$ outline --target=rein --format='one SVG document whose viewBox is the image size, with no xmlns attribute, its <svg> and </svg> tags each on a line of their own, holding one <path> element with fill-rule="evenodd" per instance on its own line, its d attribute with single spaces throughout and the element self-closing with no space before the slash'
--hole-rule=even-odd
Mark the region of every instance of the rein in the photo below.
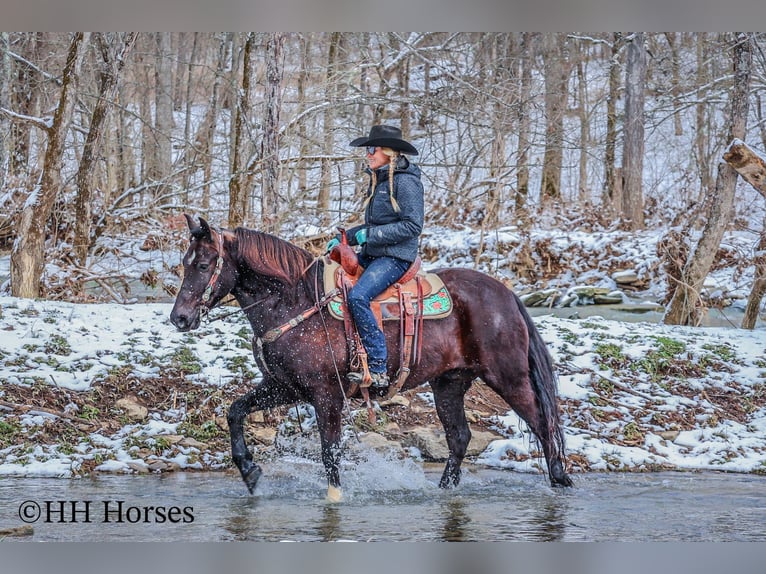
<svg viewBox="0 0 766 574">
<path fill-rule="evenodd" d="M 339 290 L 336 288 L 325 295 L 310 308 L 293 318 L 279 326 L 271 329 L 265 333 L 261 339 L 263 343 L 271 343 L 275 341 L 284 334 L 304 321 L 312 316 L 329 303 L 331 299 L 339 293 Z"/>
</svg>

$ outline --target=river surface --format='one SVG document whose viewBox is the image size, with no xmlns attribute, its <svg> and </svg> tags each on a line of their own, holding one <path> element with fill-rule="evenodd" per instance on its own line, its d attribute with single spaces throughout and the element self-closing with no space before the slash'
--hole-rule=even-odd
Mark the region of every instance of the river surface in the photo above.
<svg viewBox="0 0 766 574">
<path fill-rule="evenodd" d="M 366 468 L 356 475 L 353 470 L 344 470 L 344 501 L 335 505 L 324 501 L 325 489 L 318 464 L 284 462 L 266 466 L 255 495 L 250 496 L 235 473 L 175 473 L 159 475 L 101 475 L 94 478 L 72 479 L 3 477 L 0 481 L 0 529 L 17 528 L 30 524 L 34 531 L 24 539 L 38 541 L 588 541 L 766 541 L 766 476 L 714 473 L 576 474 L 574 489 L 552 489 L 542 476 L 468 466 L 460 487 L 448 492 L 436 488 L 442 466 L 413 464 L 394 469 Z"/>
</svg>

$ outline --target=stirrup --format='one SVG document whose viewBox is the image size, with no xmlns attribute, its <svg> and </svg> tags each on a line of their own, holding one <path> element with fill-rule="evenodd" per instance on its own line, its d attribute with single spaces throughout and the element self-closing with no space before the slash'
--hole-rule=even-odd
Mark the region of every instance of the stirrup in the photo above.
<svg viewBox="0 0 766 574">
<path fill-rule="evenodd" d="M 360 385 L 361 387 L 364 377 L 364 373 L 357 371 L 350 371 L 347 375 L 347 379 L 350 383 Z"/>
<path fill-rule="evenodd" d="M 369 386 L 376 390 L 384 390 L 388 389 L 390 382 L 386 373 L 378 373 L 370 372 L 371 380 Z M 364 378 L 364 373 L 357 371 L 350 371 L 347 376 L 348 382 L 362 386 Z"/>
<path fill-rule="evenodd" d="M 379 391 L 383 390 L 387 390 L 390 384 L 389 378 L 385 372 L 383 373 L 371 373 L 371 388 Z"/>
</svg>

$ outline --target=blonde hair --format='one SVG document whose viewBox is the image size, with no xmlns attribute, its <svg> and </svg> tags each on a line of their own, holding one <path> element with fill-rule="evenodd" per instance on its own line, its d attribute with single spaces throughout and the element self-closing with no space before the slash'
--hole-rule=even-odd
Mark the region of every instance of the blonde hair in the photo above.
<svg viewBox="0 0 766 574">
<path fill-rule="evenodd" d="M 392 206 L 396 212 L 400 212 L 401 210 L 393 194 L 394 192 L 394 175 L 400 152 L 386 147 L 381 147 L 381 149 L 385 155 L 389 156 L 389 195 Z M 371 192 L 365 200 L 362 206 L 362 211 L 364 211 L 374 195 L 377 184 L 377 170 L 372 170 L 371 183 Z"/>
</svg>

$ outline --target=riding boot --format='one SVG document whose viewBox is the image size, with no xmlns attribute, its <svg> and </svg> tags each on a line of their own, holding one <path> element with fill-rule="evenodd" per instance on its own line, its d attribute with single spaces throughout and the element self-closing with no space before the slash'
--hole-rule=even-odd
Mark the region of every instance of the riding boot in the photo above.
<svg viewBox="0 0 766 574">
<path fill-rule="evenodd" d="M 387 390 L 390 383 L 388 376 L 385 372 L 380 373 L 372 372 L 370 373 L 371 379 L 370 387 L 376 390 Z M 360 385 L 363 381 L 363 372 L 350 371 L 347 376 L 349 382 Z"/>
</svg>

